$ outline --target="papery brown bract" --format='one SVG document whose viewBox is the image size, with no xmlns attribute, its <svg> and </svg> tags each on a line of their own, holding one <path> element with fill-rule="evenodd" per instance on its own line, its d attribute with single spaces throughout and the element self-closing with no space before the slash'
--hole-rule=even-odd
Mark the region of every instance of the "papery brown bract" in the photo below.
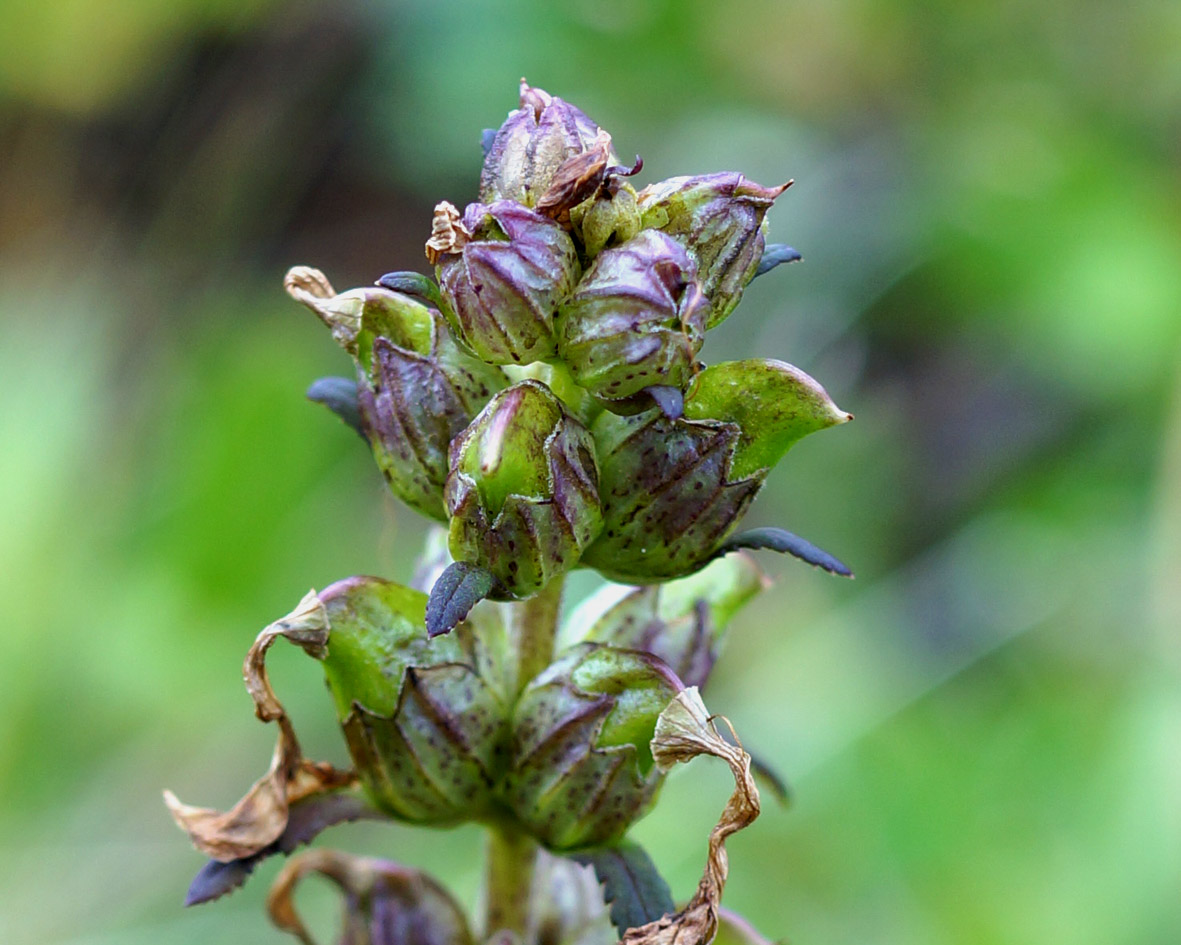
<svg viewBox="0 0 1181 945">
<path fill-rule="evenodd" d="M 469 204 L 462 217 L 462 231 L 454 227 L 451 235 L 435 244 L 436 273 L 447 309 L 444 313 L 457 336 L 480 360 L 496 364 L 526 364 L 554 355 L 553 318 L 557 308 L 574 288 L 580 273 L 576 250 L 566 230 L 553 220 L 509 199 L 487 204 Z M 436 209 L 436 220 L 452 211 Z"/>
<path fill-rule="evenodd" d="M 445 497 L 450 520 L 450 548 L 453 558 L 489 570 L 498 581 L 503 596 L 521 598 L 529 596 L 575 565 L 601 526 L 594 444 L 588 431 L 543 383 L 526 379 L 499 393 L 463 433 L 453 441 Z"/>
</svg>

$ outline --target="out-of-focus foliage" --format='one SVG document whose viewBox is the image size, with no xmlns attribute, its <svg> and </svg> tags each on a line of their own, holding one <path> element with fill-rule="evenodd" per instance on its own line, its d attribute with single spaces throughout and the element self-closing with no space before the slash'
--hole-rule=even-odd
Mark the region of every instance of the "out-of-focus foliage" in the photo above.
<svg viewBox="0 0 1181 945">
<path fill-rule="evenodd" d="M 194 802 L 223 806 L 238 796 L 271 747 L 240 688 L 239 662 L 257 630 L 314 586 L 354 572 L 408 579 L 421 525 L 389 499 L 356 435 L 301 398 L 306 382 L 348 366 L 279 284 L 288 264 L 316 261 L 339 287 L 367 284 L 389 269 L 420 268 L 434 202 L 475 198 L 482 131 L 504 119 L 522 73 L 611 127 L 620 155 L 646 160 L 638 184 L 723 167 L 767 183 L 797 178 L 770 215 L 771 235 L 803 250 L 805 261 L 761 277 L 700 353 L 708 363 L 754 355 L 787 359 L 816 376 L 858 421 L 796 450 L 754 507 L 751 524 L 786 524 L 854 564 L 857 582 L 834 582 L 777 558 L 767 562 L 778 585 L 731 626 L 709 704 L 791 780 L 795 802 L 734 839 L 726 901 L 770 935 L 805 942 L 1140 944 L 1181 937 L 1181 653 L 1181 189 L 1179 177 L 1181 5 L 1155 2 L 920 3 L 916 0 L 501 2 L 15 2 L 0 4 L 0 553 L 6 615 L 0 677 L 0 936 L 7 944 L 281 941 L 262 919 L 263 881 L 200 913 L 179 910 L 198 859 L 168 821 L 158 788 L 183 783 Z M 701 843 L 729 789 L 720 766 L 713 796 L 674 777 L 638 835 L 683 901 L 701 871 Z M 476 831 L 341 829 L 333 841 L 437 871 L 464 902 L 476 895 Z M 345 759 L 316 666 L 278 652 L 271 673 L 313 756 Z M 323 930 L 333 908 L 310 887 L 300 909 Z"/>
</svg>

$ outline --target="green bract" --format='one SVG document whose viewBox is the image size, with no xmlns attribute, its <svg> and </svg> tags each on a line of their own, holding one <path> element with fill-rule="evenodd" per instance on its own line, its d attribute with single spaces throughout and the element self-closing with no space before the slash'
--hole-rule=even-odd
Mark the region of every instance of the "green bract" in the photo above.
<svg viewBox="0 0 1181 945">
<path fill-rule="evenodd" d="M 371 800 L 392 816 L 416 823 L 451 823 L 487 815 L 492 809 L 501 748 L 507 736 L 507 711 L 503 696 L 480 670 L 485 658 L 482 641 L 467 631 L 428 641 L 423 630 L 426 594 L 375 578 L 350 578 L 320 593 L 330 625 L 324 669 L 353 761 Z"/>
<path fill-rule="evenodd" d="M 450 523 L 450 550 L 455 559 L 480 566 L 494 574 L 505 597 L 528 597 L 574 565 L 601 527 L 597 469 L 591 435 L 544 383 L 526 379 L 499 393 L 452 444 L 445 497 Z"/>
</svg>

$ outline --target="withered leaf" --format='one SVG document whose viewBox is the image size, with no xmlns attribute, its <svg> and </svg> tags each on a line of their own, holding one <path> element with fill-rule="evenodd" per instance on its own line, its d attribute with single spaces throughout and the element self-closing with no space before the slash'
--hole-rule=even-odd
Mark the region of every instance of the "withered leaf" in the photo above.
<svg viewBox="0 0 1181 945">
<path fill-rule="evenodd" d="M 564 223 L 568 222 L 570 209 L 596 193 L 602 185 L 608 169 L 611 142 L 610 135 L 600 129 L 592 146 L 588 149 L 570 156 L 556 170 L 548 189 L 539 199 L 535 207 L 538 212 Z"/>
<path fill-rule="evenodd" d="M 287 825 L 277 840 L 252 856 L 228 862 L 210 860 L 197 874 L 190 885 L 185 902 L 186 906 L 201 904 L 218 898 L 241 886 L 261 861 L 276 854 L 289 854 L 300 846 L 308 843 L 325 829 L 336 824 L 365 819 L 386 819 L 385 815 L 376 810 L 355 793 L 334 793 L 310 797 L 290 805 Z"/>
<path fill-rule="evenodd" d="M 243 673 L 246 687 L 255 703 L 255 714 L 263 721 L 277 721 L 280 731 L 270 768 L 234 807 L 225 812 L 183 804 L 171 791 L 164 791 L 164 800 L 178 826 L 186 832 L 197 849 L 219 862 L 226 863 L 255 855 L 279 838 L 288 824 L 289 806 L 304 798 L 353 784 L 356 774 L 304 759 L 291 722 L 271 687 L 265 669 L 265 654 L 276 639 L 284 636 L 315 657 L 323 657 L 330 627 L 324 605 L 312 590 L 291 613 L 266 627 L 257 637 L 244 662 Z"/>
<path fill-rule="evenodd" d="M 709 839 L 707 864 L 695 894 L 683 910 L 627 931 L 622 938 L 623 945 L 709 945 L 718 929 L 719 904 L 728 872 L 728 862 L 724 844 L 730 835 L 746 827 L 758 816 L 760 809 L 759 794 L 750 771 L 750 756 L 738 745 L 732 744 L 719 736 L 695 686 L 689 687 L 678 694 L 660 715 L 652 743 L 653 755 L 658 765 L 666 769 L 679 762 L 686 762 L 702 754 L 712 755 L 727 761 L 735 779 L 735 789 Z"/>
<path fill-rule="evenodd" d="M 604 901 L 609 904 L 611 922 L 622 936 L 631 928 L 643 925 L 672 912 L 675 907 L 669 887 L 644 849 L 633 842 L 625 841 L 616 846 L 572 854 L 570 858 L 579 863 L 591 866 L 603 888 Z"/>
<path fill-rule="evenodd" d="M 454 205 L 445 200 L 436 205 L 432 222 L 432 234 L 426 243 L 425 252 L 428 260 L 433 266 L 443 254 L 459 253 L 472 236 L 462 222 L 462 215 Z"/>
</svg>

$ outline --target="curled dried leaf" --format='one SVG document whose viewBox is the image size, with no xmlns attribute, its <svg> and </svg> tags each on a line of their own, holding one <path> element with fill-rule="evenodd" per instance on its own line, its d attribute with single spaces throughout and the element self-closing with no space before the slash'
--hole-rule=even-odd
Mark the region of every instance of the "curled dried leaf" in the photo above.
<svg viewBox="0 0 1181 945">
<path fill-rule="evenodd" d="M 164 800 L 177 824 L 186 832 L 197 849 L 221 863 L 253 856 L 278 839 L 288 824 L 289 805 L 302 799 L 351 785 L 356 774 L 304 759 L 292 724 L 270 685 L 265 668 L 265 654 L 279 636 L 290 640 L 318 659 L 323 657 L 330 627 L 324 605 L 314 591 L 310 591 L 291 613 L 269 625 L 258 635 L 244 662 L 243 673 L 246 687 L 254 701 L 256 714 L 261 720 L 278 722 L 280 733 L 269 770 L 233 808 L 225 812 L 184 804 L 171 791 L 164 791 Z"/>
<path fill-rule="evenodd" d="M 301 600 L 294 610 L 262 630 L 249 650 L 243 666 L 243 675 L 246 687 L 254 702 L 257 717 L 264 722 L 281 719 L 285 713 L 268 680 L 265 667 L 266 653 L 275 640 L 282 637 L 301 647 L 313 658 L 321 659 L 325 656 L 330 627 L 326 608 L 314 590 L 310 590 Z"/>
<path fill-rule="evenodd" d="M 330 298 L 337 294 L 328 279 L 322 271 L 309 266 L 294 266 L 285 274 L 284 287 L 293 299 L 314 309 L 316 301 Z"/>
<path fill-rule="evenodd" d="M 696 687 L 689 687 L 677 694 L 658 719 L 652 749 L 656 764 L 664 769 L 704 754 L 722 758 L 730 767 L 735 779 L 735 789 L 709 839 L 707 865 L 694 896 L 683 910 L 627 931 L 622 940 L 623 945 L 709 945 L 718 930 L 720 900 L 728 872 L 728 862 L 724 844 L 728 837 L 752 823 L 760 811 L 759 794 L 750 770 L 751 758 L 739 745 L 731 744 L 718 733 Z"/>
<path fill-rule="evenodd" d="M 437 263 L 440 257 L 445 254 L 458 253 L 472 237 L 472 233 L 465 227 L 461 220 L 462 216 L 459 210 L 447 200 L 436 204 L 432 221 L 432 233 L 426 244 L 425 250 L 428 261 L 433 265 Z"/>
</svg>

